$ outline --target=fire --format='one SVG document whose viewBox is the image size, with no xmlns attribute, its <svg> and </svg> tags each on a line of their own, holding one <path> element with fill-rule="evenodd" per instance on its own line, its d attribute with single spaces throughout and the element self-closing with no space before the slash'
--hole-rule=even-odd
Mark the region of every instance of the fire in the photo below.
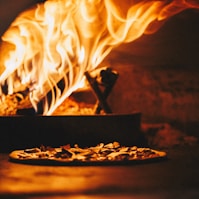
<svg viewBox="0 0 199 199">
<path fill-rule="evenodd" d="M 127 0 L 123 1 L 115 0 L 49 0 L 44 3 L 25 11 L 19 15 L 2 37 L 3 45 L 7 49 L 1 56 L 0 75 L 0 93 L 2 98 L 6 95 L 10 95 L 17 92 L 26 90 L 33 107 L 37 110 L 37 105 L 42 99 L 44 103 L 43 115 L 51 115 L 54 110 L 74 91 L 79 87 L 84 80 L 84 72 L 97 68 L 106 56 L 110 53 L 112 49 L 125 42 L 132 42 L 146 33 L 154 33 L 166 19 L 186 9 L 195 8 L 199 8 L 199 3 L 195 0 L 164 0 Z M 46 95 L 50 93 L 50 100 Z M 62 86 L 58 85 L 62 81 Z M 5 93 L 3 88 L 7 88 Z"/>
</svg>

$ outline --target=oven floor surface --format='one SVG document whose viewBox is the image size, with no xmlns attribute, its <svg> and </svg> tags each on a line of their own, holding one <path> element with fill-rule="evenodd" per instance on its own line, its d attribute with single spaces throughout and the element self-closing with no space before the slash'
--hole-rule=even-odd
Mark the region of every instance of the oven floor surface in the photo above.
<svg viewBox="0 0 199 199">
<path fill-rule="evenodd" d="M 8 154 L 4 153 L 0 155 L 0 198 L 10 199 L 15 198 L 26 199 L 61 199 L 65 198 L 70 199 L 97 199 L 102 198 L 113 199 L 128 199 L 132 198 L 137 199 L 164 199 L 177 198 L 185 199 L 189 198 L 194 199 L 199 198 L 199 148 L 197 144 L 196 146 L 184 146 L 166 150 L 168 156 L 168 160 L 153 163 L 119 166 L 46 166 L 36 166 L 13 163 L 8 161 Z"/>
</svg>

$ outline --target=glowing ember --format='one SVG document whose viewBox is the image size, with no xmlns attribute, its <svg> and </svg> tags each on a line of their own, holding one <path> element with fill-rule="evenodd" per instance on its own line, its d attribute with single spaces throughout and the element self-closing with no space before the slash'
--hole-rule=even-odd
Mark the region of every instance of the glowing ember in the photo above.
<svg viewBox="0 0 199 199">
<path fill-rule="evenodd" d="M 160 26 L 164 20 L 186 9 L 193 8 L 199 8 L 199 4 L 197 0 L 172 0 L 139 0 L 127 0 L 123 1 L 111 0 L 48 0 L 44 4 L 40 4 L 20 14 L 1 39 L 5 42 L 2 45 L 7 49 L 4 53 L 1 59 L 0 72 L 0 86 L 1 102 L 6 95 L 11 95 L 20 91 L 26 91 L 33 107 L 37 110 L 37 105 L 40 100 L 45 98 L 44 103 L 43 115 L 49 115 L 74 91 L 79 88 L 83 81 L 85 72 L 97 68 L 104 58 L 109 54 L 112 49 L 125 42 L 131 42 L 135 40 L 145 33 L 151 33 L 156 31 Z M 61 79 L 64 83 L 64 88 L 59 88 L 58 83 Z M 49 101 L 46 96 L 51 91 L 51 100 Z"/>
</svg>

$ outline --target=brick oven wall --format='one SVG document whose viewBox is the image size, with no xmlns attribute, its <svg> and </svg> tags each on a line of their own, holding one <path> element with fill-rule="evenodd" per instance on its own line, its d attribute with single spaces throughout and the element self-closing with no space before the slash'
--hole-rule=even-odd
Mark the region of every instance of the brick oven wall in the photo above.
<svg viewBox="0 0 199 199">
<path fill-rule="evenodd" d="M 187 11 L 174 17 L 165 23 L 160 30 L 152 35 L 148 35 L 144 36 L 130 44 L 126 44 L 113 51 L 107 59 L 105 63 L 117 70 L 119 74 L 119 78 L 109 99 L 109 103 L 110 103 L 114 112 L 129 112 L 138 111 L 142 112 L 142 118 L 144 122 L 173 122 L 184 127 L 189 126 L 197 126 L 198 130 L 199 112 L 199 39 L 199 11 Z"/>
<path fill-rule="evenodd" d="M 170 68 L 152 67 L 151 68 L 126 65 L 123 65 L 121 70 L 121 66 L 116 66 L 120 74 L 117 84 L 109 99 L 109 101 L 113 108 L 114 112 L 123 112 L 142 111 L 145 121 L 150 121 L 161 122 L 166 120 L 168 121 L 191 122 L 197 122 L 199 119 L 199 114 L 198 110 L 199 104 L 199 81 L 198 77 L 199 73 L 192 70 L 182 69 L 182 70 Z"/>
</svg>

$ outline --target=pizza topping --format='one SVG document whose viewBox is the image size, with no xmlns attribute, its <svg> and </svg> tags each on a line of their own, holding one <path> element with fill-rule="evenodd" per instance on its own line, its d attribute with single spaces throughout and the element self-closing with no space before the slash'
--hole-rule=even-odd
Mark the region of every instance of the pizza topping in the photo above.
<svg viewBox="0 0 199 199">
<path fill-rule="evenodd" d="M 38 148 L 33 148 L 29 149 L 25 149 L 24 152 L 27 153 L 35 153 L 40 152 L 40 149 Z"/>
<path fill-rule="evenodd" d="M 70 145 L 71 144 L 68 144 L 66 145 L 60 147 L 66 150 L 71 148 Z"/>
<path fill-rule="evenodd" d="M 61 151 L 56 153 L 55 152 L 55 157 L 58 158 L 71 158 L 73 154 L 71 154 L 73 153 L 68 150 L 64 148 L 61 148 Z"/>
</svg>

